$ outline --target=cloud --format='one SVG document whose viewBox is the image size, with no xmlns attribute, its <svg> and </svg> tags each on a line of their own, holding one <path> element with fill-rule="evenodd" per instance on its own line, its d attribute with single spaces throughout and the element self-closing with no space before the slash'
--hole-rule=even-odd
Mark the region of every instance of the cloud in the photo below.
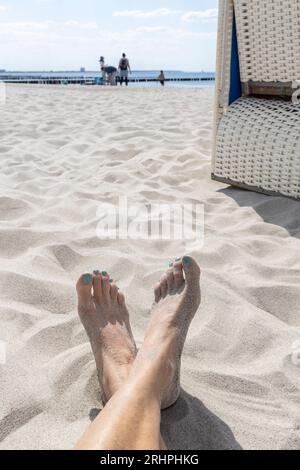
<svg viewBox="0 0 300 470">
<path fill-rule="evenodd" d="M 111 40 L 127 41 L 131 40 L 135 41 L 137 37 L 149 34 L 162 35 L 174 38 L 186 37 L 193 37 L 197 38 L 206 37 L 215 37 L 216 32 L 195 32 L 180 28 L 174 28 L 166 25 L 154 26 L 148 26 L 144 25 L 134 28 L 127 29 L 126 31 L 111 31 L 103 29 L 100 25 L 95 22 L 82 22 L 75 20 L 70 20 L 63 22 L 56 22 L 48 20 L 40 22 L 0 22 L 0 38 L 9 35 L 11 41 L 15 37 L 23 36 L 25 41 L 27 37 L 38 35 L 46 41 L 50 36 L 60 38 L 62 42 L 76 38 L 80 41 L 84 40 L 85 42 L 99 40 L 100 42 L 105 38 Z"/>
<path fill-rule="evenodd" d="M 126 51 L 132 62 L 133 67 L 137 69 L 174 69 L 183 68 L 187 70 L 213 69 L 215 60 L 215 54 L 216 32 L 191 31 L 187 28 L 173 27 L 165 25 L 152 25 L 146 24 L 124 30 L 111 30 L 105 27 L 100 23 L 88 23 L 70 18 L 69 21 L 61 22 L 54 21 L 28 22 L 10 22 L 0 21 L 0 50 L 1 64 L 7 69 L 40 70 L 45 69 L 78 70 L 82 65 L 91 70 L 98 68 L 98 59 L 101 54 L 105 56 L 109 64 L 118 64 L 121 52 Z M 195 53 L 191 54 L 191 43 L 202 45 Z"/>
<path fill-rule="evenodd" d="M 66 25 L 64 26 L 74 27 L 79 26 L 79 22 L 76 20 L 69 20 L 64 23 Z"/>
<path fill-rule="evenodd" d="M 182 16 L 182 20 L 186 22 L 193 22 L 199 20 L 205 21 L 209 20 L 213 20 L 217 18 L 218 14 L 218 9 L 207 9 L 209 10 L 195 11 L 191 11 L 187 12 Z"/>
<path fill-rule="evenodd" d="M 216 19 L 218 15 L 218 9 L 210 9 L 199 11 L 188 11 L 184 13 L 180 10 L 173 10 L 166 8 L 161 8 L 147 11 L 145 10 L 122 10 L 113 12 L 113 17 L 119 17 L 139 19 L 147 19 L 163 17 L 174 15 L 178 15 L 182 14 L 182 20 L 189 23 L 194 22 L 198 20 L 205 21 L 210 21 Z"/>
<path fill-rule="evenodd" d="M 98 24 L 95 22 L 86 22 L 79 25 L 84 29 L 93 30 L 97 30 L 98 28 Z"/>
<path fill-rule="evenodd" d="M 144 37 L 142 36 L 148 34 L 153 37 L 163 36 L 166 38 L 180 40 L 180 38 L 193 38 L 197 39 L 206 38 L 215 38 L 216 34 L 215 32 L 195 32 L 184 29 L 178 28 L 174 28 L 167 26 L 141 26 L 134 29 L 129 30 L 124 34 L 133 38 L 139 36 Z"/>
<path fill-rule="evenodd" d="M 139 18 L 145 19 L 162 17 L 179 14 L 182 12 L 179 10 L 171 10 L 167 8 L 160 8 L 158 9 L 149 11 L 137 10 L 129 10 L 117 11 L 113 12 L 113 16 L 116 17 L 120 17 Z"/>
<path fill-rule="evenodd" d="M 9 39 L 12 41 L 14 37 L 30 35 L 34 35 L 37 33 L 45 32 L 49 28 L 50 22 L 10 22 L 6 23 L 0 22 L 0 37 L 6 35 L 10 35 Z"/>
<path fill-rule="evenodd" d="M 0 5 L 0 12 L 4 12 L 8 10 L 8 6 L 4 5 Z"/>
</svg>

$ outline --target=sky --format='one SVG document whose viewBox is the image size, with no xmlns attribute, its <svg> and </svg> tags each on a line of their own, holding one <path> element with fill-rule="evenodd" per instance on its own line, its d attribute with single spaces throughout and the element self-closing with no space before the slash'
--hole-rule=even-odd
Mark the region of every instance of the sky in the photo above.
<svg viewBox="0 0 300 470">
<path fill-rule="evenodd" d="M 152 70 L 215 71 L 217 16 L 218 0 L 0 0 L 0 69 L 13 70 L 79 70 L 81 66 L 89 70 L 98 70 L 100 54 L 105 57 L 107 65 L 117 65 L 122 53 L 127 52 L 133 70 Z"/>
</svg>

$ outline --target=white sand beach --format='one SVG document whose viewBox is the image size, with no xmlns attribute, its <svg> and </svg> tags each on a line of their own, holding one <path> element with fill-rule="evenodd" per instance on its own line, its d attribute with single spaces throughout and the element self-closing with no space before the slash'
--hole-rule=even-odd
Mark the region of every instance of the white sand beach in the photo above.
<svg viewBox="0 0 300 470">
<path fill-rule="evenodd" d="M 0 366 L 0 449 L 70 449 L 101 408 L 95 366 L 89 343 L 77 314 L 75 284 L 81 273 L 99 269 L 108 271 L 126 294 L 133 330 L 138 346 L 142 343 L 153 300 L 153 287 L 174 258 L 184 254 L 186 247 L 182 241 L 101 240 L 96 236 L 97 212 L 102 203 L 117 203 L 118 196 L 127 196 L 131 203 L 203 203 L 205 207 L 205 246 L 188 252 L 200 263 L 202 270 L 202 303 L 190 330 L 183 358 L 182 377 L 183 392 L 177 404 L 163 413 L 162 432 L 169 449 L 295 449 L 300 447 L 300 369 L 292 353 L 300 340 L 300 203 L 281 197 L 270 197 L 227 187 L 211 180 L 211 160 L 214 88 L 168 89 L 106 89 L 98 87 L 7 86 L 7 102 L 0 105 L 0 340 L 7 344 L 6 363 Z"/>
</svg>

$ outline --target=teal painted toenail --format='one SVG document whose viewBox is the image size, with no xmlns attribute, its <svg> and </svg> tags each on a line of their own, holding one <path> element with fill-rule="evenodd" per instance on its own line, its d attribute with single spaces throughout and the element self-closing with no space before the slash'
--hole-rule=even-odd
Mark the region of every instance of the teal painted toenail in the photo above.
<svg viewBox="0 0 300 470">
<path fill-rule="evenodd" d="M 89 285 L 92 281 L 92 276 L 90 274 L 87 274 L 83 275 L 83 279 L 82 277 L 84 285 Z"/>
<path fill-rule="evenodd" d="M 185 256 L 183 259 L 183 264 L 187 266 L 190 266 L 191 264 L 191 260 L 190 258 Z"/>
<path fill-rule="evenodd" d="M 102 276 L 106 277 L 107 276 L 107 272 L 105 271 L 104 271 L 100 274 L 102 274 Z"/>
<path fill-rule="evenodd" d="M 111 285 L 113 283 L 113 279 L 110 279 L 109 283 L 110 281 Z"/>
</svg>

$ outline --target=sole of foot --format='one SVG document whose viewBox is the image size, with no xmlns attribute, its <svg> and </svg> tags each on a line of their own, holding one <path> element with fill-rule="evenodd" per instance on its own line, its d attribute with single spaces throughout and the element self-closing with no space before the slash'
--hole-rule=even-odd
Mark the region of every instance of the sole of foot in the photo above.
<svg viewBox="0 0 300 470">
<path fill-rule="evenodd" d="M 133 338 L 128 311 L 126 305 L 124 296 L 110 278 L 107 272 L 94 271 L 94 274 L 87 273 L 82 275 L 77 283 L 78 307 L 78 314 L 89 338 L 96 363 L 102 396 L 103 404 L 105 404 L 127 379 L 136 356 L 136 346 Z"/>
<path fill-rule="evenodd" d="M 164 370 L 166 380 L 162 403 L 162 409 L 168 408 L 175 404 L 179 397 L 181 388 L 180 382 L 181 360 L 183 350 L 189 328 L 201 302 L 200 278 L 201 272 L 199 266 L 195 260 L 187 255 L 182 258 L 178 258 L 171 265 L 154 290 L 155 302 L 152 311 L 152 317 L 146 335 L 146 344 L 150 344 L 152 348 L 162 352 L 161 360 L 170 365 L 169 369 L 170 373 L 167 378 L 168 372 Z"/>
</svg>

